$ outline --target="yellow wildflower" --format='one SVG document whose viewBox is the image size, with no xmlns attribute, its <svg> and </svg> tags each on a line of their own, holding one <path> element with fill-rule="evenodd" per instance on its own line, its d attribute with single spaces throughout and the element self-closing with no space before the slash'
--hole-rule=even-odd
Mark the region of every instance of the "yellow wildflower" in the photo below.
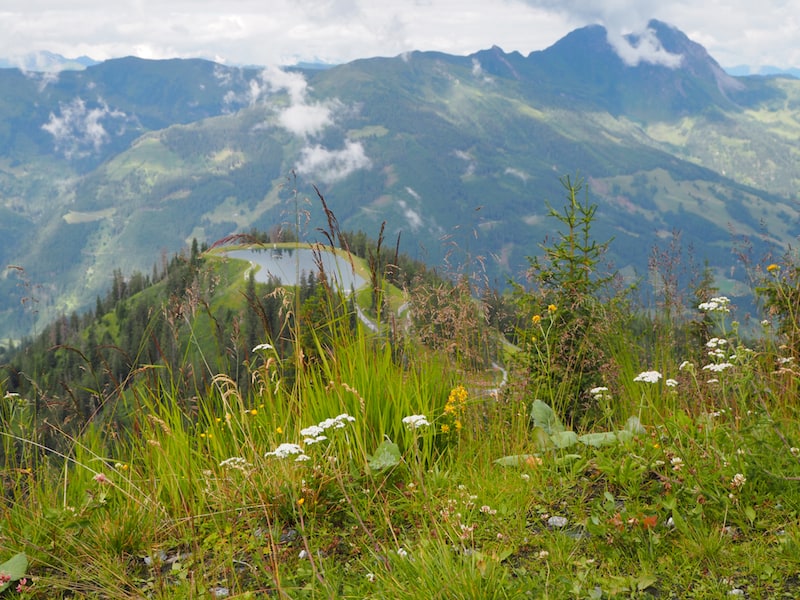
<svg viewBox="0 0 800 600">
<path fill-rule="evenodd" d="M 279 434 L 283 434 L 283 430 L 280 426 L 276 428 L 276 433 Z"/>
<path fill-rule="evenodd" d="M 540 323 L 542 319 L 541 315 L 537 315 L 539 314 L 532 316 L 532 323 L 535 325 L 541 324 Z"/>
<path fill-rule="evenodd" d="M 460 431 L 462 428 L 462 423 L 459 421 L 461 420 L 456 420 L 455 419 L 454 424 L 456 431 Z"/>
<path fill-rule="evenodd" d="M 302 506 L 304 504 L 305 500 L 305 499 L 301 497 L 297 500 L 297 504 L 298 506 Z"/>
<path fill-rule="evenodd" d="M 548 308 L 548 312 L 552 313 L 556 312 L 557 308 L 556 305 L 552 304 L 549 304 L 547 310 Z"/>
<path fill-rule="evenodd" d="M 255 416 L 256 415 L 258 414 L 258 410 L 254 408 L 249 411 L 251 415 Z"/>
<path fill-rule="evenodd" d="M 442 424 L 441 427 L 441 432 L 445 434 L 449 432 L 450 430 L 450 429 L 449 425 L 445 424 Z"/>
<path fill-rule="evenodd" d="M 779 270 L 780 266 L 774 263 L 767 266 L 766 269 L 769 272 L 774 272 Z"/>
<path fill-rule="evenodd" d="M 450 405 L 462 404 L 462 405 L 466 403 L 468 397 L 468 393 L 466 389 L 463 385 L 459 385 L 452 389 L 449 395 L 447 404 Z"/>
</svg>

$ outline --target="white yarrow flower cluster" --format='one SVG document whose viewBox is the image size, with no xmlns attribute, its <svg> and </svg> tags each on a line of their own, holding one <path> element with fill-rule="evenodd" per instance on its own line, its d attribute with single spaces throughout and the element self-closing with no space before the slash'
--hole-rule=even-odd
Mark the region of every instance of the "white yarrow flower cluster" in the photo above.
<svg viewBox="0 0 800 600">
<path fill-rule="evenodd" d="M 231 457 L 224 460 L 219 463 L 220 467 L 228 469 L 234 469 L 243 471 L 247 471 L 252 469 L 252 465 L 248 461 L 241 457 Z"/>
<path fill-rule="evenodd" d="M 634 382 L 658 383 L 662 377 L 661 373 L 657 371 L 645 371 L 640 373 L 634 378 Z"/>
<path fill-rule="evenodd" d="M 679 382 L 677 380 L 670 378 L 665 381 L 666 386 L 669 387 L 677 387 Z"/>
<path fill-rule="evenodd" d="M 411 415 L 409 416 L 405 417 L 401 420 L 409 429 L 414 430 L 424 427 L 429 426 L 430 424 L 425 415 Z"/>
<path fill-rule="evenodd" d="M 707 302 L 704 302 L 698 305 L 698 310 L 705 312 L 713 312 L 730 313 L 729 303 L 730 305 L 730 299 L 724 296 L 712 298 Z"/>
<path fill-rule="evenodd" d="M 316 425 L 309 426 L 300 430 L 300 434 L 303 436 L 303 445 L 308 446 L 327 440 L 328 438 L 325 434 L 326 430 L 331 429 L 340 429 L 345 427 L 348 422 L 354 422 L 355 418 L 346 413 L 342 413 L 336 417 L 326 419 Z M 302 447 L 297 444 L 285 443 L 279 446 L 274 451 L 266 453 L 266 456 L 273 456 L 279 458 L 285 458 L 292 455 L 296 455 L 295 461 L 300 462 L 310 460 L 310 457 L 305 454 Z"/>
<path fill-rule="evenodd" d="M 268 452 L 264 455 L 268 457 L 271 456 L 282 459 L 291 456 L 296 456 L 295 462 L 300 462 L 311 458 L 304 454 L 302 447 L 300 445 L 291 443 L 281 443 L 274 451 Z"/>
<path fill-rule="evenodd" d="M 701 369 L 714 372 L 721 372 L 725 370 L 734 366 L 731 362 L 723 362 L 721 363 L 714 363 L 703 366 Z"/>
<path fill-rule="evenodd" d="M 331 428 L 340 429 L 345 427 L 348 422 L 353 422 L 356 420 L 355 417 L 348 415 L 350 414 L 343 413 L 334 418 L 330 418 L 326 419 L 319 423 L 318 427 L 324 430 Z"/>
<path fill-rule="evenodd" d="M 596 387 L 589 390 L 589 394 L 592 396 L 595 401 L 602 401 L 611 399 L 611 395 L 608 387 L 603 386 L 599 387 Z"/>
</svg>

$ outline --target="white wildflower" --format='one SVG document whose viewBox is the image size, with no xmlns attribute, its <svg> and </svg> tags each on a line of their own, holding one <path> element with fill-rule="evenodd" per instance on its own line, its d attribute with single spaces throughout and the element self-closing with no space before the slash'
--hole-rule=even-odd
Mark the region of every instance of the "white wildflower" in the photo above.
<svg viewBox="0 0 800 600">
<path fill-rule="evenodd" d="M 687 360 L 684 360 L 679 366 L 679 371 L 683 371 L 686 370 L 693 374 L 694 371 L 694 364 Z"/>
<path fill-rule="evenodd" d="M 307 558 L 308 554 L 306 550 L 301 550 L 299 554 L 299 557 L 301 560 Z"/>
<path fill-rule="evenodd" d="M 589 394 L 596 400 L 606 400 L 612 398 L 608 387 L 600 386 L 601 387 L 596 387 L 589 390 Z"/>
<path fill-rule="evenodd" d="M 402 547 L 399 547 L 397 551 L 398 556 L 405 558 L 408 556 L 408 552 Z"/>
<path fill-rule="evenodd" d="M 670 387 L 674 387 L 678 386 L 678 381 L 674 379 L 667 379 L 665 382 L 666 386 Z"/>
<path fill-rule="evenodd" d="M 301 453 L 296 457 L 295 462 L 304 462 L 310 460 L 309 456 L 303 453 Z"/>
<path fill-rule="evenodd" d="M 779 357 L 777 360 L 778 364 L 782 365 L 787 364 L 793 361 L 795 359 L 792 357 Z"/>
<path fill-rule="evenodd" d="M 304 440 L 304 444 L 307 445 L 311 445 L 324 441 L 328 439 L 327 436 L 323 435 L 318 435 L 318 436 L 311 438 L 305 438 Z"/>
<path fill-rule="evenodd" d="M 350 414 L 343 413 L 334 418 L 330 418 L 326 419 L 319 423 L 318 427 L 324 430 L 331 428 L 339 429 L 345 427 L 348 422 L 354 422 L 355 418 L 349 415 Z"/>
<path fill-rule="evenodd" d="M 376 581 L 376 577 L 374 573 L 368 572 L 365 576 L 368 582 L 373 583 Z"/>
<path fill-rule="evenodd" d="M 673 471 L 679 471 L 683 468 L 684 464 L 683 460 L 679 457 L 673 457 L 670 462 L 671 462 Z"/>
<path fill-rule="evenodd" d="M 715 372 L 721 372 L 729 368 L 732 368 L 734 365 L 728 362 L 721 363 L 714 363 L 706 365 L 701 369 Z"/>
<path fill-rule="evenodd" d="M 730 484 L 733 489 L 741 489 L 746 482 L 746 477 L 740 473 L 736 473 L 732 479 Z"/>
<path fill-rule="evenodd" d="M 271 345 L 267 343 L 263 343 L 256 345 L 252 350 L 253 353 L 264 350 L 271 350 L 275 348 Z"/>
<path fill-rule="evenodd" d="M 634 382 L 657 383 L 662 378 L 662 374 L 657 371 L 645 371 L 642 372 L 634 378 Z"/>
<path fill-rule="evenodd" d="M 422 427 L 429 426 L 430 424 L 427 419 L 425 415 L 409 415 L 411 416 L 403 417 L 402 422 L 410 429 L 415 430 Z"/>
<path fill-rule="evenodd" d="M 279 458 L 285 458 L 291 455 L 303 455 L 303 450 L 299 445 L 291 443 L 283 443 L 277 447 L 274 451 L 265 453 L 266 457 L 273 456 Z"/>
<path fill-rule="evenodd" d="M 307 437 L 313 438 L 322 435 L 325 429 L 317 425 L 312 425 L 300 430 L 300 435 Z"/>
<path fill-rule="evenodd" d="M 708 302 L 704 302 L 698 305 L 698 310 L 705 312 L 721 312 L 726 313 L 730 312 L 729 306 L 730 302 L 729 298 L 723 296 L 711 298 Z"/>
<path fill-rule="evenodd" d="M 241 457 L 231 457 L 224 460 L 219 463 L 220 467 L 245 471 L 252 469 L 252 465 L 248 461 Z"/>
<path fill-rule="evenodd" d="M 771 324 L 769 320 L 767 319 L 765 319 L 761 321 L 761 325 L 765 327 L 769 327 Z"/>
</svg>

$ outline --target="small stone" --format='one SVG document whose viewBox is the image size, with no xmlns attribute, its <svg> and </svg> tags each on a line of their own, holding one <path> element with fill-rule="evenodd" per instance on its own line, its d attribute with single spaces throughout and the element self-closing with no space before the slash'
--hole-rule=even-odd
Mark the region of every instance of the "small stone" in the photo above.
<svg viewBox="0 0 800 600">
<path fill-rule="evenodd" d="M 549 528 L 557 529 L 564 528 L 568 524 L 568 520 L 566 517 L 556 516 L 552 516 L 547 520 L 547 524 Z"/>
</svg>

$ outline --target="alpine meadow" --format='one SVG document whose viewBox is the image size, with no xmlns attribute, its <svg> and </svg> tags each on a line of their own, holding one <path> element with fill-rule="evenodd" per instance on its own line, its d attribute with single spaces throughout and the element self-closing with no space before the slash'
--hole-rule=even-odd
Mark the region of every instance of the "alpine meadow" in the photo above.
<svg viewBox="0 0 800 600">
<path fill-rule="evenodd" d="M 236 68 L 201 60 L 114 59 L 52 74 L 0 68 L 0 339 L 0 598 L 62 599 L 327 598 L 411 599 L 792 598 L 800 597 L 800 259 L 796 250 L 800 172 L 800 80 L 788 75 L 732 76 L 684 33 L 661 21 L 648 24 L 671 62 L 625 64 L 599 26 L 584 27 L 528 57 L 494 47 L 469 56 L 417 52 L 320 68 Z"/>
</svg>

